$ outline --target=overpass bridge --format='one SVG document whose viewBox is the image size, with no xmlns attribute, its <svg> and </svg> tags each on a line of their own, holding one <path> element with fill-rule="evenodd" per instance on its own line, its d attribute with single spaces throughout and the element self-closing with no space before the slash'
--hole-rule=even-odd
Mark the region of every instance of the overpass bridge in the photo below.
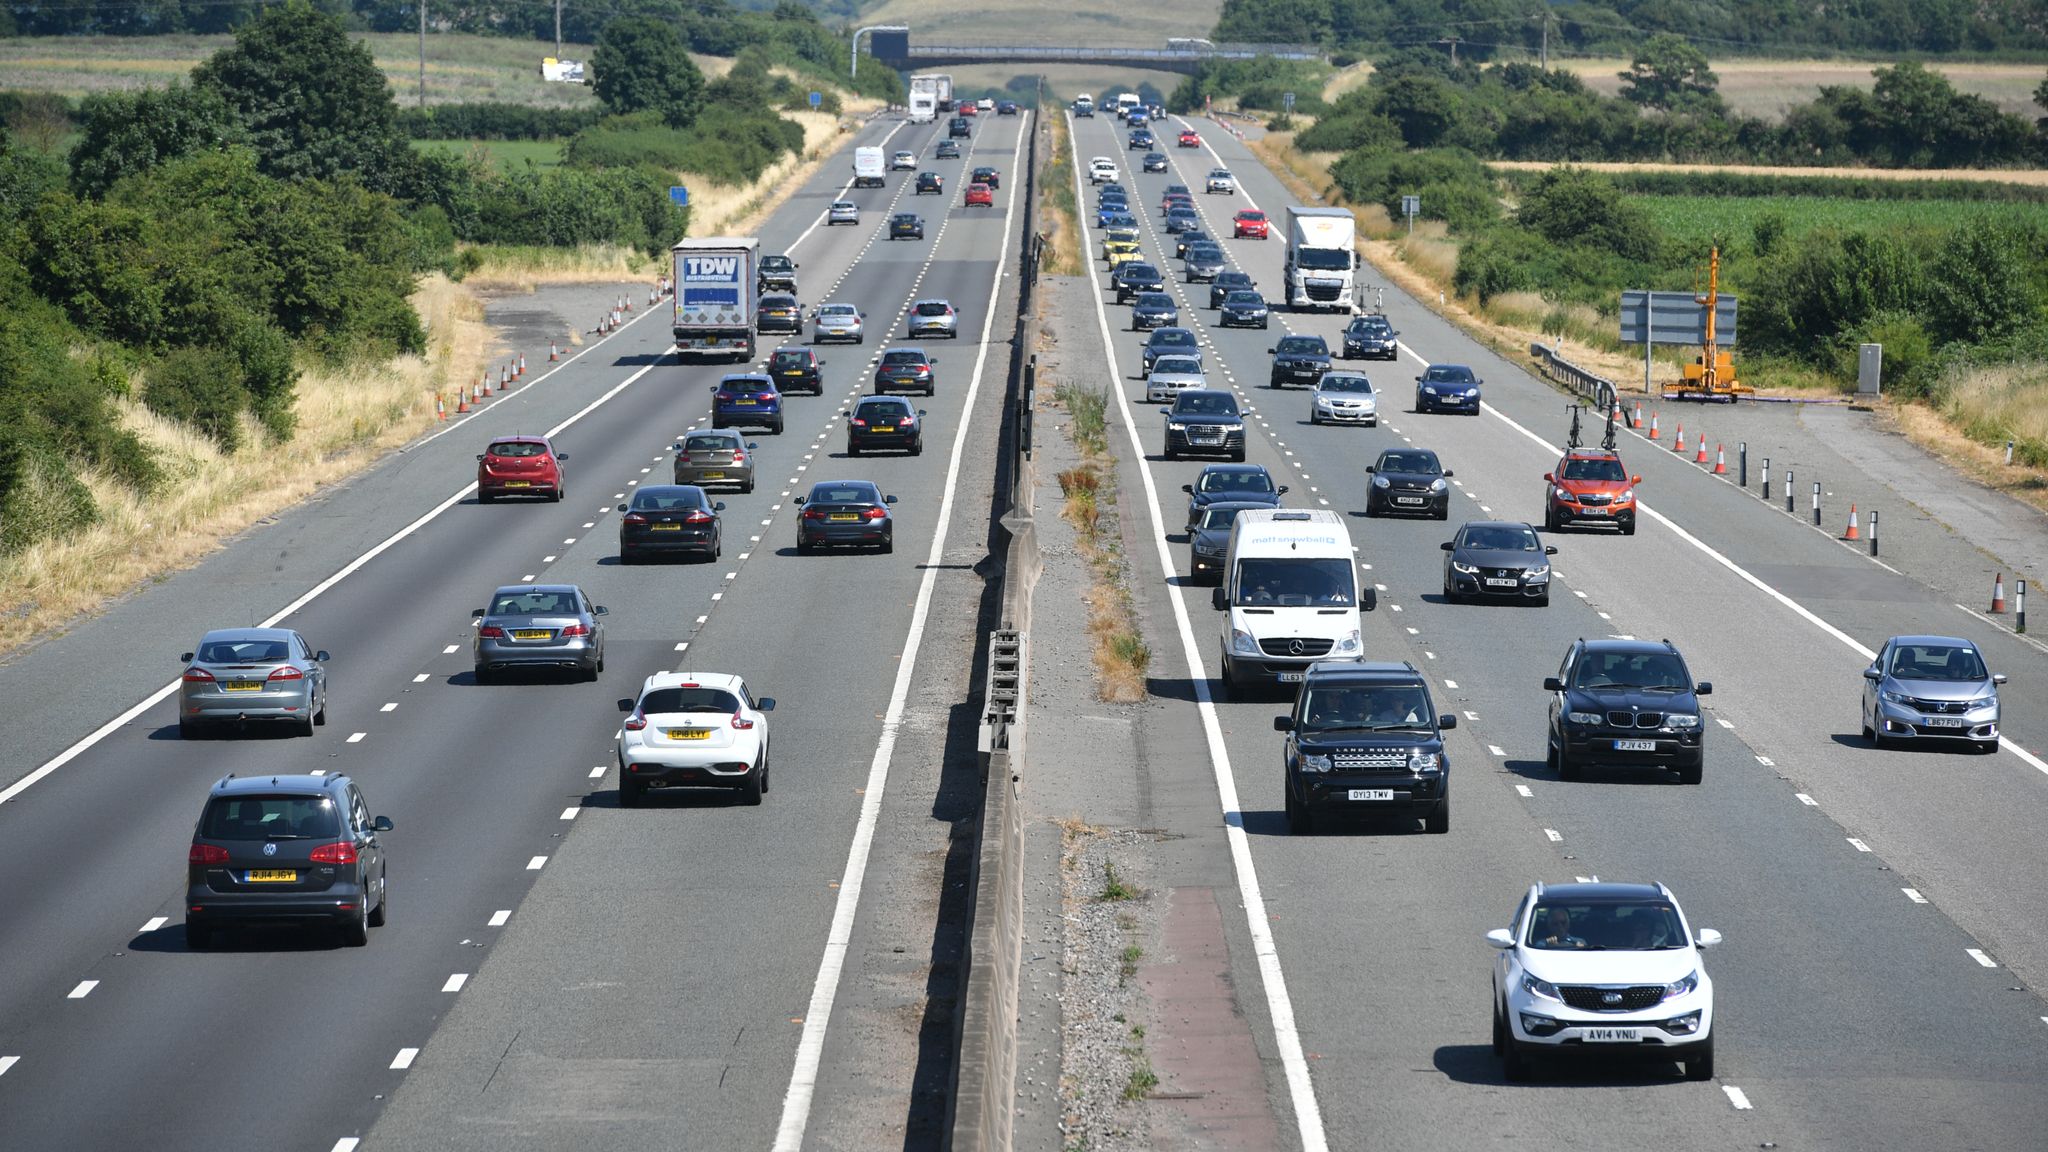
<svg viewBox="0 0 2048 1152">
<path fill-rule="evenodd" d="M 952 66 L 1007 63 L 1109 65 L 1192 74 L 1201 63 L 1212 60 L 1246 60 L 1264 57 L 1288 60 L 1322 60 L 1321 51 L 1300 45 L 1245 44 L 1212 44 L 1206 41 L 1173 41 L 1166 48 L 963 45 L 909 45 L 907 35 L 900 39 L 877 35 L 870 48 L 875 59 L 904 72 L 920 72 Z"/>
</svg>

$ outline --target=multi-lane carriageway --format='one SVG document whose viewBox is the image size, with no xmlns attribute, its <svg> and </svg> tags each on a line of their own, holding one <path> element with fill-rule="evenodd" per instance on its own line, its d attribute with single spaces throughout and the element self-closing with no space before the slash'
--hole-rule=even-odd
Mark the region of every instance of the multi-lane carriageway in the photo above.
<svg viewBox="0 0 2048 1152">
<path fill-rule="evenodd" d="M 868 311 L 867 344 L 826 349 L 828 394 L 791 399 L 784 436 L 755 435 L 762 482 L 753 495 L 728 494 L 723 562 L 619 567 L 614 506 L 637 485 L 666 481 L 674 437 L 704 420 L 720 365 L 677 365 L 659 309 L 462 425 L 425 441 L 0 670 L 10 713 L 0 784 L 0 1148 L 179 1149 L 854 1147 L 936 1125 L 944 1109 L 912 1086 L 944 1063 L 919 1025 L 939 879 L 952 828 L 942 764 L 954 750 L 982 581 L 964 568 L 982 554 L 1001 392 L 1019 179 L 1006 182 L 993 209 L 960 207 L 961 175 L 982 163 L 1016 174 L 1028 118 L 985 118 L 961 161 L 930 161 L 935 127 L 878 120 L 848 142 L 910 148 L 947 177 L 947 197 L 913 197 L 907 175 L 878 190 L 847 191 L 847 167 L 831 162 L 761 229 L 764 249 L 797 255 L 806 302 L 846 298 Z M 392 921 L 361 950 L 334 947 L 323 935 L 248 933 L 207 954 L 185 948 L 180 905 L 185 847 L 208 785 L 224 773 L 349 772 L 390 817 Z M 675 667 L 738 671 L 781 705 L 773 715 L 773 791 L 758 809 L 681 798 L 618 810 L 613 767 L 616 706 L 647 673 Z M 333 718 L 313 739 L 179 740 L 164 687 L 202 629 L 278 617 L 332 653 Z M 609 608 L 608 669 L 600 683 L 472 683 L 468 615 L 499 583 L 578 582 Z M 941 361 L 924 456 L 844 458 L 841 415 L 915 297 L 947 296 L 962 310 L 961 339 L 932 348 Z M 867 476 L 900 497 L 895 554 L 795 555 L 792 499 L 816 479 Z M 571 457 L 566 501 L 476 505 L 472 459 L 488 435 L 548 430 Z M 923 212 L 929 241 L 886 241 L 888 211 Z M 821 227 L 824 205 L 843 194 L 865 208 L 859 227 Z"/>
<path fill-rule="evenodd" d="M 1463 519 L 1541 520 L 1541 491 L 1564 438 L 1566 400 L 1389 286 L 1385 303 L 1404 345 L 1398 364 L 1359 364 L 1383 390 L 1380 428 L 1310 427 L 1306 392 L 1267 389 L 1268 347 L 1285 332 L 1320 333 L 1335 346 L 1344 318 L 1276 313 L 1271 331 L 1219 329 L 1202 284 L 1172 288 L 1203 343 L 1212 383 L 1233 388 L 1252 409 L 1249 456 L 1293 488 L 1288 500 L 1344 513 L 1380 607 L 1365 619 L 1371 655 L 1413 661 L 1463 723 L 1450 737 L 1454 806 L 1449 836 L 1406 835 L 1372 827 L 1297 839 L 1284 831 L 1275 699 L 1237 699 L 1215 684 L 1220 638 L 1206 588 L 1186 588 L 1181 489 L 1203 465 L 1160 457 L 1161 419 L 1143 400 L 1126 310 L 1097 291 L 1093 321 L 1147 513 L 1138 518 L 1158 547 L 1133 549 L 1167 629 L 1155 678 L 1189 677 L 1196 699 L 1147 720 L 1151 791 L 1198 783 L 1217 799 L 1245 910 L 1232 932 L 1234 985 L 1264 1057 L 1275 1111 L 1304 1147 L 1472 1148 L 1511 1139 L 1520 1147 L 2041 1148 L 2047 1127 L 2048 870 L 2037 847 L 2048 782 L 2040 759 L 2044 692 L 2039 651 L 1645 443 L 1623 444 L 1648 510 L 1637 536 L 1557 533 L 1559 592 L 1548 609 L 1443 604 L 1439 545 Z M 1499 927 L 1529 882 L 1591 876 L 1669 882 L 1695 921 L 1727 934 L 1706 961 L 1718 984 L 1718 1081 L 1686 1084 L 1672 1070 L 1568 1072 L 1536 1086 L 1506 1085 L 1489 1050 L 1490 928 Z M 1542 689 L 1572 637 L 1613 635 L 1673 639 L 1699 678 L 1713 681 L 1706 783 L 1695 788 L 1618 772 L 1566 785 L 1544 767 Z M 1998 754 L 1872 751 L 1858 737 L 1859 671 L 1885 636 L 1909 631 L 1968 635 L 2013 679 L 2004 691 L 2008 745 Z M 1231 167 L 1243 192 L 1196 199 L 1234 264 L 1278 296 L 1287 193 L 1239 141 L 1208 123 L 1202 150 L 1168 149 L 1168 174 L 1138 174 L 1114 119 L 1073 120 L 1077 173 L 1091 154 L 1117 156 L 1142 215 L 1147 256 L 1171 255 L 1156 207 L 1168 183 L 1201 189 L 1209 166 Z M 1365 520 L 1366 465 L 1383 447 L 1433 447 L 1457 473 L 1452 522 Z M 1412 414 L 1413 379 L 1427 362 L 1467 362 L 1488 382 L 1479 418 Z M 1228 240 L 1230 214 L 1251 205 L 1274 216 L 1276 240 Z"/>
</svg>

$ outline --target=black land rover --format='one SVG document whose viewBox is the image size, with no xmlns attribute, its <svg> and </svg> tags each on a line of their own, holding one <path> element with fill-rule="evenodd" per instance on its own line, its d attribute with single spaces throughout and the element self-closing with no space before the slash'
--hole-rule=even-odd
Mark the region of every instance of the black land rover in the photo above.
<svg viewBox="0 0 2048 1152">
<path fill-rule="evenodd" d="M 1292 714 L 1274 718 L 1275 729 L 1288 734 L 1283 754 L 1285 809 L 1290 833 L 1312 832 L 1318 814 L 1339 812 L 1352 815 L 1421 818 L 1428 833 L 1446 833 L 1449 827 L 1448 762 L 1441 733 L 1456 726 L 1455 714 L 1436 715 L 1426 679 L 1412 664 L 1404 662 L 1319 662 L 1307 668 Z"/>
</svg>

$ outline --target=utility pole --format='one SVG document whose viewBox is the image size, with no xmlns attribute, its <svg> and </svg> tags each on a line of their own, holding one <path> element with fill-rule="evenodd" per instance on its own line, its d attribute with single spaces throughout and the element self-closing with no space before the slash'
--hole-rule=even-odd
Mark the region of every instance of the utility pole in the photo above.
<svg viewBox="0 0 2048 1152">
<path fill-rule="evenodd" d="M 1541 55 L 1541 68 L 1547 72 L 1548 68 L 1548 35 L 1550 20 L 1550 9 L 1546 3 L 1542 16 Z"/>
<path fill-rule="evenodd" d="M 554 11 L 554 21 L 556 56 L 559 61 L 562 53 L 562 0 L 555 0 Z"/>
<path fill-rule="evenodd" d="M 426 101 L 425 57 L 427 13 L 425 0 L 419 0 L 419 93 L 418 100 L 420 108 L 424 108 Z"/>
<path fill-rule="evenodd" d="M 1450 62 L 1454 69 L 1457 64 L 1457 47 L 1460 37 L 1453 35 L 1446 38 L 1441 38 L 1436 42 L 1440 44 L 1448 44 L 1450 51 Z"/>
</svg>

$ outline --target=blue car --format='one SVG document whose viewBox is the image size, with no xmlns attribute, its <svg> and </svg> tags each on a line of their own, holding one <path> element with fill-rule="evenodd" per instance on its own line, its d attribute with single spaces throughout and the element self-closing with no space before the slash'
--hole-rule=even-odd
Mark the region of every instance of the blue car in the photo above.
<svg viewBox="0 0 2048 1152">
<path fill-rule="evenodd" d="M 1133 228 L 1140 227 L 1137 218 L 1127 211 L 1120 211 L 1103 219 L 1101 227 L 1120 227 Z"/>
<path fill-rule="evenodd" d="M 1416 378 L 1417 386 L 1415 409 L 1418 413 L 1441 411 L 1478 415 L 1481 407 L 1481 381 L 1468 366 L 1450 364 L 1433 364 L 1428 367 L 1423 375 Z"/>
<path fill-rule="evenodd" d="M 1131 214 L 1127 204 L 1119 199 L 1100 204 L 1097 211 L 1097 227 L 1110 227 L 1119 218 L 1129 218 Z M 1135 222 L 1123 226 L 1135 226 Z"/>
<path fill-rule="evenodd" d="M 773 379 L 765 374 L 726 374 L 717 385 L 713 385 L 712 428 L 717 429 L 732 427 L 764 427 L 774 434 L 783 432 L 782 396 Z"/>
</svg>

